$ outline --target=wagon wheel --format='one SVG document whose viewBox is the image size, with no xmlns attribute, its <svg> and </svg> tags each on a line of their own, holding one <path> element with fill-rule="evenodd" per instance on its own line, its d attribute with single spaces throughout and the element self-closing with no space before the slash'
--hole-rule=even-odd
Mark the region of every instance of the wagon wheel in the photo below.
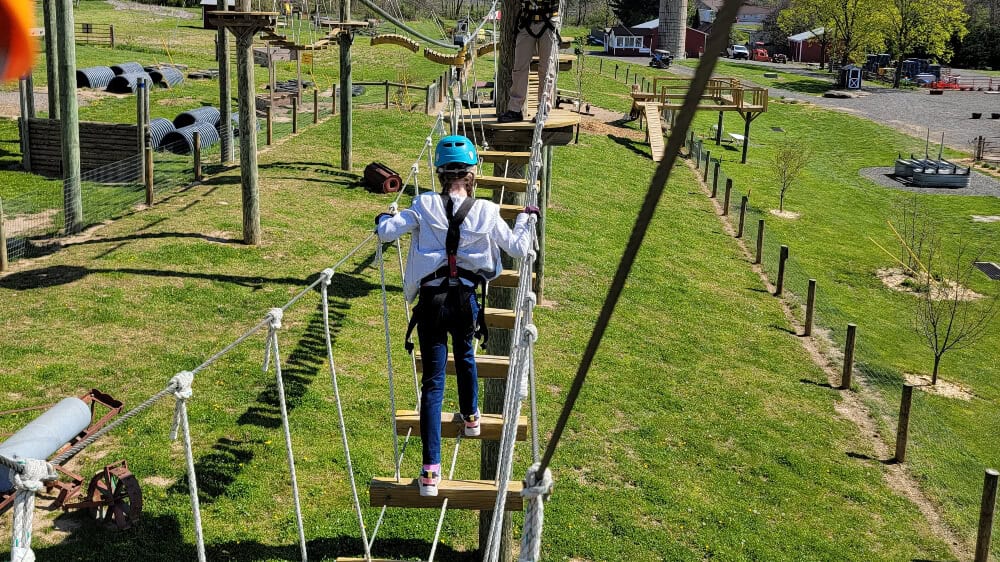
<svg viewBox="0 0 1000 562">
<path fill-rule="evenodd" d="M 129 470 L 123 465 L 110 466 L 99 472 L 91 479 L 88 489 L 88 499 L 99 504 L 91 509 L 91 514 L 99 521 L 109 524 L 113 524 L 120 530 L 127 529 L 140 518 L 143 503 L 141 489 L 137 480 Z"/>
</svg>

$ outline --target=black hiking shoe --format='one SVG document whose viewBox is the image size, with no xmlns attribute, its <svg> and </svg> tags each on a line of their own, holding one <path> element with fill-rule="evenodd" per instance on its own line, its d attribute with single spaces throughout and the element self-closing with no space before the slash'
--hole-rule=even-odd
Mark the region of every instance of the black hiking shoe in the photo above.
<svg viewBox="0 0 1000 562">
<path fill-rule="evenodd" d="M 497 123 L 507 123 L 523 121 L 524 120 L 522 112 L 517 112 L 508 110 L 502 114 L 497 118 Z"/>
</svg>

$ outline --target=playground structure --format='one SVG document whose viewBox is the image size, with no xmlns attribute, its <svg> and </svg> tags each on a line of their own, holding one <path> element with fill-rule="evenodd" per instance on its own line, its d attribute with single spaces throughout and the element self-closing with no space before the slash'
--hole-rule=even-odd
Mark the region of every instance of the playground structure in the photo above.
<svg viewBox="0 0 1000 562">
<path fill-rule="evenodd" d="M 633 101 L 629 116 L 633 119 L 645 119 L 653 161 L 660 162 L 664 155 L 664 130 L 672 130 L 679 111 L 683 108 L 683 101 L 691 86 L 691 78 L 658 77 L 648 83 L 649 91 L 643 91 L 640 85 L 633 84 L 631 95 Z M 728 140 L 737 145 L 742 145 L 742 163 L 746 163 L 747 153 L 752 122 L 766 111 L 768 106 L 768 89 L 744 86 L 737 78 L 711 78 L 695 111 L 716 111 L 720 114 L 714 132 L 717 146 L 723 142 L 725 112 L 735 112 L 745 121 L 743 134 L 727 133 Z"/>
</svg>

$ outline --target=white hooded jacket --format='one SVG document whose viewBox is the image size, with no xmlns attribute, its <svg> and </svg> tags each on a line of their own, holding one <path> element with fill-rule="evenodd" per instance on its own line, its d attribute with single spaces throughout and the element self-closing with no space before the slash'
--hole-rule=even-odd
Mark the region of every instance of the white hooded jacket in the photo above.
<svg viewBox="0 0 1000 562">
<path fill-rule="evenodd" d="M 376 229 L 381 242 L 390 242 L 407 233 L 413 233 L 405 272 L 404 291 L 407 302 L 412 302 L 417 296 L 421 280 L 447 264 L 446 239 L 448 228 L 448 221 L 441 194 L 433 192 L 425 192 L 418 196 L 410 207 L 391 217 L 381 220 Z M 487 280 L 495 279 L 502 271 L 499 249 L 516 258 L 524 258 L 529 251 L 531 239 L 528 215 L 524 213 L 518 215 L 513 230 L 500 217 L 498 205 L 487 200 L 476 200 L 460 227 L 460 237 L 457 255 L 457 266 L 481 275 Z"/>
</svg>

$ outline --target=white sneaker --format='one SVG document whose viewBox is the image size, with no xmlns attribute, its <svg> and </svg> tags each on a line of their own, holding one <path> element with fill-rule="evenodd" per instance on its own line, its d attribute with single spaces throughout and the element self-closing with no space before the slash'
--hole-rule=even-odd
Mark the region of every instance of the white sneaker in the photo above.
<svg viewBox="0 0 1000 562">
<path fill-rule="evenodd" d="M 468 416 L 463 416 L 464 424 L 464 435 L 467 437 L 476 437 L 480 435 L 481 431 L 480 420 L 481 416 L 478 410 L 476 413 Z"/>
<path fill-rule="evenodd" d="M 439 472 L 428 470 L 423 470 L 419 479 L 418 479 L 420 495 L 424 497 L 436 497 L 438 494 L 438 484 L 440 483 L 441 479 Z"/>
</svg>

